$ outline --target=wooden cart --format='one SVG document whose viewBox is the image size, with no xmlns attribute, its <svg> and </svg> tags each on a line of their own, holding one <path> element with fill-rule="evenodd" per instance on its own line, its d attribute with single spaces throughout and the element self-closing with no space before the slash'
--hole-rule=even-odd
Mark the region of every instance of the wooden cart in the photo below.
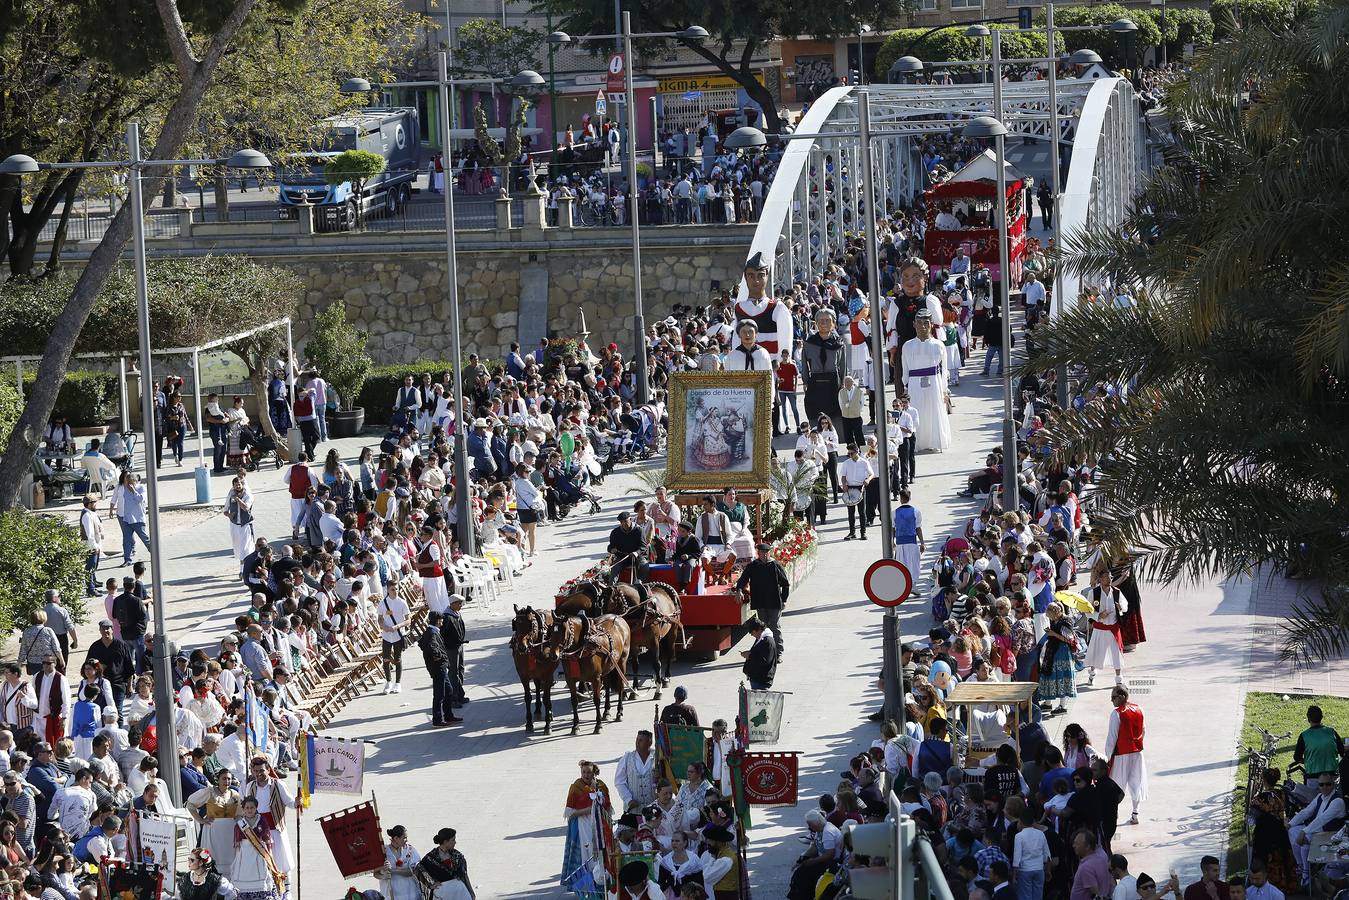
<svg viewBox="0 0 1349 900">
<path fill-rule="evenodd" d="M 1011 707 L 1011 737 L 1020 752 L 1019 733 L 1022 723 L 1031 720 L 1031 713 L 1038 682 L 1005 682 L 989 681 L 983 682 L 971 680 L 959 683 L 944 700 L 949 719 L 958 724 L 963 731 L 963 755 L 967 768 L 974 768 L 987 756 L 995 752 L 999 743 L 975 742 L 974 737 L 973 706 L 996 705 Z"/>
</svg>

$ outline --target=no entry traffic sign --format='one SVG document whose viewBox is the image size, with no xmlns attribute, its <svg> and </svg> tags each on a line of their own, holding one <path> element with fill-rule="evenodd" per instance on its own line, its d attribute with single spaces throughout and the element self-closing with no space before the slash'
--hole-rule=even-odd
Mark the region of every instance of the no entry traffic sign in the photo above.
<svg viewBox="0 0 1349 900">
<path fill-rule="evenodd" d="M 873 563 L 867 570 L 864 576 L 864 589 L 871 602 L 882 607 L 895 607 L 904 602 L 912 591 L 912 576 L 907 567 L 895 560 L 881 559 Z"/>
</svg>

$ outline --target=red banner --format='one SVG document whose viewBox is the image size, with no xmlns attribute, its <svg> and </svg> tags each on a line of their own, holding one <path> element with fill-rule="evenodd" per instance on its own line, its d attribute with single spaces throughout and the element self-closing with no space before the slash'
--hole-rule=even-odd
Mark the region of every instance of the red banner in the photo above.
<svg viewBox="0 0 1349 900">
<path fill-rule="evenodd" d="M 745 752 L 742 767 L 747 800 L 752 805 L 770 805 L 793 804 L 797 803 L 798 771 L 798 754 L 794 752 L 786 753 L 763 753 Z"/>
<path fill-rule="evenodd" d="M 365 802 L 318 819 L 334 858 L 343 877 L 350 878 L 378 869 L 386 863 L 377 810 L 372 802 Z"/>
</svg>

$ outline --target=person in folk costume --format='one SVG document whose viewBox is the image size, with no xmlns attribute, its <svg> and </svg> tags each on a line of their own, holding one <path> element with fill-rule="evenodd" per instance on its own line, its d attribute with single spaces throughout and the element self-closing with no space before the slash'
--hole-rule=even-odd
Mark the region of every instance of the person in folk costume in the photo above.
<svg viewBox="0 0 1349 900">
<path fill-rule="evenodd" d="M 848 325 L 849 355 L 848 371 L 853 377 L 855 382 L 866 389 L 869 397 L 873 394 L 874 385 L 869 345 L 871 332 L 870 303 L 856 296 L 852 302 L 859 307 L 853 311 Z"/>
<path fill-rule="evenodd" d="M 656 755 L 653 751 L 653 734 L 648 730 L 638 730 L 634 750 L 626 751 L 616 766 L 615 787 L 626 810 L 634 803 L 643 808 L 651 805 L 656 799 L 655 769 Z"/>
<path fill-rule="evenodd" d="M 221 897 L 235 896 L 236 892 L 233 886 L 220 870 L 219 860 L 206 848 L 197 848 L 190 852 L 187 862 L 187 871 L 177 876 L 177 897 L 181 900 L 217 900 Z M 229 821 L 233 828 L 233 820 Z"/>
<path fill-rule="evenodd" d="M 386 900 L 423 900 L 422 890 L 416 879 L 413 870 L 421 860 L 421 855 L 408 841 L 406 827 L 400 824 L 386 830 L 389 842 L 385 847 L 385 866 L 375 873 L 380 886 L 380 890 Z"/>
<path fill-rule="evenodd" d="M 1120 683 L 1112 689 L 1111 700 L 1115 708 L 1110 715 L 1107 737 L 1105 746 L 1110 754 L 1110 777 L 1129 795 L 1132 805 L 1132 814 L 1128 824 L 1138 824 L 1138 809 L 1141 802 L 1147 798 L 1147 774 L 1143 751 L 1145 729 L 1143 712 L 1139 706 L 1129 701 L 1129 689 Z"/>
<path fill-rule="evenodd" d="M 921 556 L 925 551 L 925 539 L 922 526 L 922 519 L 920 511 L 911 505 L 911 492 L 906 488 L 902 488 L 899 493 L 900 505 L 895 508 L 893 515 L 893 530 L 895 545 L 895 559 L 906 567 L 912 576 L 920 571 Z"/>
<path fill-rule="evenodd" d="M 276 864 L 272 849 L 274 838 L 271 827 L 259 810 L 257 798 L 247 796 L 240 805 L 240 815 L 235 821 L 233 844 L 234 851 L 229 879 L 238 892 L 236 900 L 277 900 L 282 896 L 286 879 Z"/>
<path fill-rule="evenodd" d="M 251 776 L 243 792 L 244 803 L 250 798 L 257 800 L 259 814 L 271 836 L 271 852 L 277 871 L 287 877 L 294 867 L 294 858 L 285 822 L 286 808 L 294 808 L 296 801 L 286 787 L 276 777 L 266 757 L 255 754 L 250 763 Z"/>
<path fill-rule="evenodd" d="M 455 847 L 457 833 L 455 829 L 446 827 L 439 830 L 433 839 L 436 846 L 421 859 L 418 865 L 419 871 L 438 884 L 429 894 L 429 900 L 472 900 L 475 896 L 467 870 L 468 866 L 466 858 Z"/>
<path fill-rule="evenodd" d="M 943 343 L 932 336 L 933 321 L 940 321 L 926 310 L 919 310 L 914 319 L 917 336 L 903 344 L 901 355 L 903 378 L 910 401 L 920 416 L 914 444 L 917 450 L 943 450 L 952 444 L 947 405 L 948 391 L 944 373 L 946 352 Z"/>
<path fill-rule="evenodd" d="M 1127 602 L 1113 585 L 1109 569 L 1103 569 L 1097 573 L 1097 585 L 1090 590 L 1088 598 L 1094 608 L 1091 617 L 1092 630 L 1087 649 L 1086 662 L 1089 674 L 1087 685 L 1093 684 L 1096 668 L 1108 665 L 1114 668 L 1116 685 L 1122 684 L 1122 651 L 1123 643 L 1119 621 L 1127 606 Z"/>
<path fill-rule="evenodd" d="M 580 777 L 573 782 L 568 791 L 564 813 L 567 824 L 567 833 L 561 877 L 561 887 L 576 893 L 594 895 L 595 887 L 592 866 L 602 857 L 599 819 L 603 813 L 612 813 L 609 788 L 598 778 L 599 766 L 587 760 L 580 760 Z"/>
<path fill-rule="evenodd" d="M 900 270 L 900 291 L 892 301 L 887 304 L 885 315 L 885 331 L 887 352 L 891 355 L 891 364 L 894 371 L 898 372 L 897 360 L 905 343 L 918 335 L 914 319 L 921 310 L 926 309 L 934 322 L 940 323 L 942 319 L 941 305 L 938 299 L 927 291 L 929 276 L 928 264 L 920 257 L 911 257 L 902 264 Z"/>
<path fill-rule="evenodd" d="M 435 529 L 429 525 L 423 525 L 420 530 L 420 539 L 415 545 L 416 552 L 415 567 L 421 579 L 427 607 L 429 611 L 443 614 L 449 609 L 449 595 L 444 575 L 443 560 L 444 556 L 442 548 L 435 538 Z"/>
<path fill-rule="evenodd" d="M 66 720 L 69 716 L 71 688 L 65 674 L 56 667 L 56 657 L 49 655 L 43 658 L 41 670 L 33 676 L 33 691 L 37 701 L 36 714 L 33 723 L 35 731 L 45 742 L 54 745 L 66 736 Z"/>
<path fill-rule="evenodd" d="M 740 883 L 740 862 L 734 845 L 735 835 L 724 827 L 713 825 L 703 831 L 705 849 L 701 856 L 704 888 L 714 900 L 738 900 Z"/>
<path fill-rule="evenodd" d="M 1119 618 L 1120 634 L 1125 652 L 1130 652 L 1139 644 L 1147 641 L 1141 609 L 1141 597 L 1132 562 L 1125 554 L 1113 560 L 1110 570 L 1113 585 L 1120 593 L 1124 602 L 1121 606 Z"/>
<path fill-rule="evenodd" d="M 745 371 L 774 372 L 773 356 L 758 342 L 759 324 L 752 319 L 743 319 L 736 324 L 736 346 L 725 356 L 724 365 L 725 371 Z M 770 383 L 775 391 L 775 378 L 770 378 Z"/>
<path fill-rule="evenodd" d="M 831 419 L 837 432 L 842 430 L 842 417 L 837 395 L 846 372 L 846 344 L 837 331 L 837 324 L 834 312 L 826 307 L 816 311 L 814 318 L 815 332 L 803 342 L 800 373 L 804 384 L 804 400 L 806 419 L 815 423 L 823 414 Z"/>
<path fill-rule="evenodd" d="M 768 296 L 769 265 L 762 252 L 757 252 L 746 262 L 744 273 L 746 296 L 734 303 L 734 311 L 738 320 L 753 320 L 757 327 L 757 343 L 769 354 L 770 358 L 776 357 L 785 349 L 793 357 L 793 323 L 790 309 L 786 304 Z M 732 338 L 732 355 L 741 342 L 738 330 Z"/>
<path fill-rule="evenodd" d="M 241 472 L 232 479 L 231 487 L 224 506 L 224 513 L 229 520 L 232 541 L 236 558 L 241 564 L 246 557 L 253 552 L 256 542 L 253 523 L 253 496 L 247 484 L 245 475 Z"/>
<path fill-rule="evenodd" d="M 710 778 L 724 798 L 731 796 L 731 767 L 728 760 L 729 753 L 735 748 L 735 739 L 728 731 L 727 721 L 719 718 L 713 721 L 711 735 L 705 739 L 705 766 Z"/>
<path fill-rule="evenodd" d="M 221 870 L 228 871 L 233 867 L 235 822 L 239 814 L 241 795 L 231 785 L 233 776 L 228 768 L 221 768 L 216 773 L 211 785 L 196 792 L 186 799 L 186 806 L 193 819 L 201 826 L 199 845 L 209 852 Z"/>
<path fill-rule="evenodd" d="M 654 880 L 647 861 L 633 860 L 623 865 L 618 874 L 618 885 L 616 890 L 609 890 L 606 894 L 608 900 L 664 900 L 665 894 Z"/>
</svg>

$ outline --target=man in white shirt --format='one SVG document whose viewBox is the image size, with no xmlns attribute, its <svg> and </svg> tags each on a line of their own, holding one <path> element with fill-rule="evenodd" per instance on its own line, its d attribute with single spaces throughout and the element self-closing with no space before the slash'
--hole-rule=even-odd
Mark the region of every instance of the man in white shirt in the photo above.
<svg viewBox="0 0 1349 900">
<path fill-rule="evenodd" d="M 1263 863 L 1258 861 L 1253 861 L 1248 872 L 1248 878 L 1245 893 L 1246 900 L 1285 900 L 1285 896 L 1279 888 L 1269 882 L 1268 874 Z"/>
<path fill-rule="evenodd" d="M 1116 885 L 1112 893 L 1111 900 L 1140 900 L 1137 884 L 1137 878 L 1128 871 L 1128 860 L 1120 854 L 1112 854 L 1109 860 L 1110 873 L 1116 881 Z"/>
<path fill-rule="evenodd" d="M 656 798 L 655 773 L 655 755 L 652 750 L 653 736 L 649 730 L 641 730 L 636 734 L 635 749 L 626 752 L 617 763 L 614 786 L 622 802 L 622 810 L 627 811 L 634 803 L 643 808 L 653 804 Z"/>
<path fill-rule="evenodd" d="M 394 592 L 382 597 L 379 606 L 382 648 L 382 664 L 385 678 L 384 693 L 401 693 L 401 680 L 403 671 L 402 654 L 406 644 L 405 634 L 410 617 L 410 611 L 406 602 Z"/>
<path fill-rule="evenodd" d="M 92 790 L 93 774 L 88 768 L 82 768 L 76 772 L 70 783 L 58 789 L 52 803 L 52 814 L 58 819 L 60 826 L 67 834 L 76 839 L 84 835 L 90 828 L 90 820 L 97 806 L 96 798 Z"/>
<path fill-rule="evenodd" d="M 1039 897 L 1043 895 L 1046 871 L 1050 858 L 1049 846 L 1044 833 L 1035 827 L 1035 816 L 1033 810 L 1025 809 L 1020 816 L 1021 827 L 1014 838 L 1013 867 L 1017 884 L 1018 896 Z"/>
<path fill-rule="evenodd" d="M 1291 820 L 1288 831 L 1291 845 L 1298 864 L 1302 879 L 1305 884 L 1309 877 L 1309 856 L 1311 835 L 1326 830 L 1329 822 L 1347 817 L 1344 799 L 1335 791 L 1335 774 L 1327 772 L 1319 775 L 1317 780 L 1318 790 L 1316 797 Z"/>
<path fill-rule="evenodd" d="M 805 819 L 808 829 L 809 847 L 797 860 L 790 882 L 789 897 L 805 893 L 806 886 L 815 884 L 821 874 L 833 864 L 842 853 L 843 835 L 837 827 L 829 823 L 821 810 L 813 809 L 807 813 Z"/>
<path fill-rule="evenodd" d="M 934 223 L 936 228 L 944 231 L 955 230 L 959 230 L 963 227 L 959 219 L 958 219 L 949 208 L 940 210 L 937 215 Z"/>
<path fill-rule="evenodd" d="M 1044 285 L 1039 282 L 1033 271 L 1028 274 L 1028 279 L 1023 288 L 1027 312 L 1027 322 L 1032 325 L 1037 322 L 1041 311 L 1040 306 L 1046 302 L 1046 291 Z"/>
<path fill-rule="evenodd" d="M 319 525 L 324 541 L 330 541 L 339 548 L 343 542 L 343 535 L 344 531 L 342 521 L 336 515 L 336 503 L 328 500 L 324 505 L 324 511 L 319 520 Z"/>
<path fill-rule="evenodd" d="M 900 476 L 900 488 L 909 487 L 916 478 L 915 464 L 916 460 L 916 436 L 919 425 L 919 413 L 912 405 L 908 394 L 899 397 L 902 408 L 897 421 L 903 438 L 903 443 L 898 449 Z"/>
<path fill-rule="evenodd" d="M 119 524 L 122 530 L 123 544 L 123 565 L 129 566 L 134 562 L 135 538 L 139 537 L 148 553 L 150 548 L 146 528 L 146 499 L 145 490 L 137 473 L 131 471 L 123 485 L 119 487 L 115 493 Z"/>
<path fill-rule="evenodd" d="M 100 596 L 97 571 L 100 560 L 104 533 L 102 523 L 95 510 L 95 502 L 92 496 L 87 494 L 83 499 L 83 506 L 80 519 L 81 535 L 88 552 L 86 559 L 86 570 L 88 574 L 87 591 L 90 597 Z"/>
<path fill-rule="evenodd" d="M 866 540 L 866 518 L 862 508 L 862 501 L 867 483 L 876 476 L 870 461 L 862 458 L 857 444 L 849 443 L 847 447 L 848 455 L 839 465 L 839 477 L 845 488 L 845 503 L 848 513 L 849 531 L 843 540 L 851 540 L 856 538 L 854 522 L 860 522 L 861 540 Z"/>
</svg>

